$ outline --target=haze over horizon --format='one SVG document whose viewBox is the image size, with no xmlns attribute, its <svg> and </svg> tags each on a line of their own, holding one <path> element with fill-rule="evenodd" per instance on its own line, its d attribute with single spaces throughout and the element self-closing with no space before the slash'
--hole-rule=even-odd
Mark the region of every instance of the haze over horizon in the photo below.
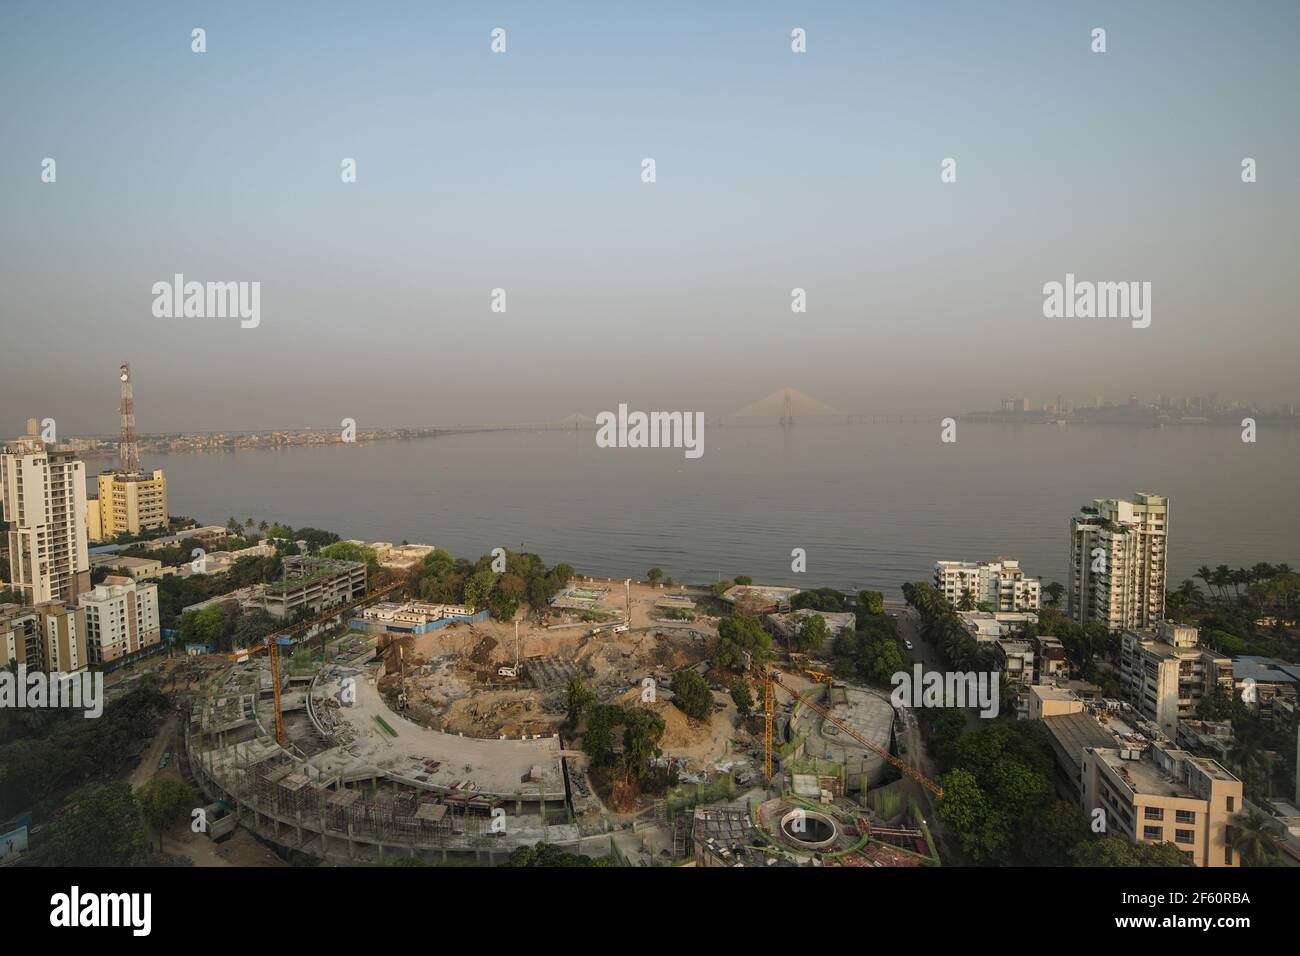
<svg viewBox="0 0 1300 956">
<path fill-rule="evenodd" d="M 116 432 L 118 363 L 132 362 L 141 433 L 297 427 L 355 418 L 360 427 L 557 419 L 619 406 L 728 414 L 788 384 L 844 412 L 965 413 L 1016 395 L 1031 399 L 1211 394 L 1265 402 L 1295 401 L 1300 273 L 1295 267 L 1300 189 L 1289 167 L 1300 141 L 1291 97 L 1300 84 L 1297 4 L 1099 3 L 1077 10 L 1016 1 L 989 9 L 939 2 L 878 9 L 837 2 L 799 10 L 775 2 L 747 5 L 745 17 L 683 3 L 608 9 L 578 4 L 354 5 L 7 5 L 0 13 L 0 79 L 9 92 L 0 124 L 0 273 L 6 341 L 0 424 L 16 434 L 26 417 L 55 417 L 62 435 Z M 1150 328 L 1115 319 L 1045 320 L 1042 286 L 1069 273 L 1096 281 L 1150 281 L 1154 293 Z M 155 318 L 151 286 L 178 273 L 197 281 L 260 281 L 262 320 Z M 1109 51 L 1092 54 L 1088 33 L 1105 27 Z M 339 182 L 342 158 L 357 159 L 357 183 Z M 957 183 L 939 182 L 943 158 L 958 160 Z M 1241 182 L 1242 157 L 1258 161 L 1258 183 Z M 790 52 L 793 27 L 807 30 L 808 53 Z M 489 51 L 494 27 L 508 30 L 507 53 Z M 507 289 L 508 312 L 489 311 L 492 289 Z M 191 53 L 190 30 L 207 30 L 207 53 Z M 791 314 L 794 287 L 807 290 L 808 313 Z M 40 181 L 42 158 L 57 160 L 57 182 Z M 640 181 L 642 158 L 656 159 L 657 182 Z"/>
</svg>

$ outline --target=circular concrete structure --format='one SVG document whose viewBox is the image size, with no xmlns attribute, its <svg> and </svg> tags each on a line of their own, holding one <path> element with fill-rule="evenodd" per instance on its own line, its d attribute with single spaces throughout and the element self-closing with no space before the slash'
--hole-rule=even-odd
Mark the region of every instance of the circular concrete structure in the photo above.
<svg viewBox="0 0 1300 956">
<path fill-rule="evenodd" d="M 822 850 L 834 844 L 838 835 L 838 828 L 830 817 L 819 812 L 796 809 L 787 813 L 781 818 L 780 827 L 782 835 L 800 848 L 810 850 Z"/>
</svg>

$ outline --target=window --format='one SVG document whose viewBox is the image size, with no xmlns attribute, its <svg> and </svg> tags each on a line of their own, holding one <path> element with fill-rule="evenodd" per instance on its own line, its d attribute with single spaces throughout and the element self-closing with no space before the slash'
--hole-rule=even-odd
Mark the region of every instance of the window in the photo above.
<svg viewBox="0 0 1300 956">
<path fill-rule="evenodd" d="M 1148 806 L 1144 808 L 1144 819 L 1150 820 L 1161 821 L 1164 819 L 1163 812 L 1163 808 L 1159 807 Z"/>
<path fill-rule="evenodd" d="M 1159 842 L 1163 842 L 1163 828 L 1158 826 L 1145 826 L 1143 832 L 1144 839 L 1153 840 Z"/>
<path fill-rule="evenodd" d="M 1182 844 L 1191 844 L 1195 842 L 1195 834 L 1193 830 L 1181 829 L 1176 829 L 1175 834 L 1175 842 Z"/>
<path fill-rule="evenodd" d="M 1196 816 L 1195 811 L 1185 810 L 1176 810 L 1176 823 L 1194 824 L 1196 821 Z"/>
<path fill-rule="evenodd" d="M 1227 798 L 1227 812 L 1234 812 L 1235 806 L 1235 797 L 1230 795 Z"/>
<path fill-rule="evenodd" d="M 1225 865 L 1229 866 L 1233 865 L 1233 850 L 1231 846 L 1225 846 Z"/>
</svg>

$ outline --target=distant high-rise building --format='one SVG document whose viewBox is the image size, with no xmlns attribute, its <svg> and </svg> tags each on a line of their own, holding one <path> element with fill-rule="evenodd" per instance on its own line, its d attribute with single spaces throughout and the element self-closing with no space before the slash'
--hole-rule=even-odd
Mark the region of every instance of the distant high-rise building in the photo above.
<svg viewBox="0 0 1300 956">
<path fill-rule="evenodd" d="M 105 471 L 97 476 L 98 498 L 90 504 L 97 510 L 98 520 L 90 519 L 88 523 L 97 534 L 96 540 L 110 541 L 121 534 L 138 535 L 145 531 L 168 528 L 168 501 L 166 480 L 162 469 L 156 469 L 151 473 L 125 474 Z"/>
<path fill-rule="evenodd" d="M 29 422 L 29 434 L 8 444 L 0 458 L 0 470 L 5 518 L 10 524 L 8 535 L 12 587 L 23 595 L 23 604 L 33 605 L 49 601 L 72 602 L 91 585 L 86 524 L 85 464 L 68 447 L 47 445 Z"/>
<path fill-rule="evenodd" d="M 1166 497 L 1138 492 L 1134 500 L 1098 499 L 1071 520 L 1071 558 L 1069 570 L 1068 605 L 1071 618 L 1081 624 L 1098 622 L 1112 632 L 1127 628 L 1151 628 L 1165 617 L 1166 559 L 1169 504 Z"/>
</svg>

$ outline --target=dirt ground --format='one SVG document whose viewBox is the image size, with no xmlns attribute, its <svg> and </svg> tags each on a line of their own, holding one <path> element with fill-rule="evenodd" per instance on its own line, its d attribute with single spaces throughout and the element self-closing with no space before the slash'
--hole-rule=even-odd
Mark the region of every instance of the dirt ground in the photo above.
<svg viewBox="0 0 1300 956">
<path fill-rule="evenodd" d="M 655 603 L 675 590 L 639 584 L 630 587 L 631 608 L 630 629 L 616 633 L 610 627 L 591 633 L 601 623 L 627 621 L 628 591 L 621 582 L 581 580 L 576 584 L 606 588 L 595 610 L 599 620 L 583 621 L 584 611 L 566 610 L 550 613 L 544 626 L 518 615 L 517 623 L 489 621 L 457 624 L 401 640 L 404 680 L 388 679 L 381 688 L 392 702 L 401 689 L 406 693 L 406 716 L 443 731 L 485 737 L 557 733 L 565 719 L 563 681 L 541 689 L 522 678 L 515 682 L 497 672 L 500 667 L 544 659 L 555 666 L 571 666 L 600 701 L 640 702 L 641 680 L 650 676 L 665 687 L 673 672 L 704 660 L 709 640 L 716 634 L 716 621 L 703 615 L 690 622 L 665 622 Z M 738 714 L 728 694 L 716 693 L 716 710 L 708 722 L 691 721 L 675 705 L 662 701 L 652 705 L 666 723 L 662 746 L 666 756 L 684 758 L 691 769 L 706 769 L 732 752 Z"/>
<path fill-rule="evenodd" d="M 555 733 L 564 719 L 564 680 L 540 688 L 524 677 L 515 679 L 499 674 L 500 667 L 545 660 L 556 668 L 571 667 L 601 701 L 610 701 L 638 687 L 645 676 L 667 682 L 673 671 L 700 662 L 706 653 L 707 640 L 715 631 L 710 619 L 664 625 L 654 603 L 672 591 L 638 584 L 631 587 L 631 629 L 616 633 L 608 627 L 592 634 L 600 623 L 618 623 L 627 619 L 627 591 L 621 582 L 598 582 L 606 589 L 596 610 L 599 620 L 582 621 L 584 612 L 567 610 L 549 613 L 543 626 L 518 614 L 516 622 L 488 621 L 457 624 L 399 640 L 404 680 L 386 679 L 380 688 L 394 704 L 400 691 L 405 693 L 405 713 L 413 719 L 448 732 L 485 737 Z M 720 749 L 712 734 L 692 734 L 683 726 L 673 739 L 693 755 Z"/>
</svg>

